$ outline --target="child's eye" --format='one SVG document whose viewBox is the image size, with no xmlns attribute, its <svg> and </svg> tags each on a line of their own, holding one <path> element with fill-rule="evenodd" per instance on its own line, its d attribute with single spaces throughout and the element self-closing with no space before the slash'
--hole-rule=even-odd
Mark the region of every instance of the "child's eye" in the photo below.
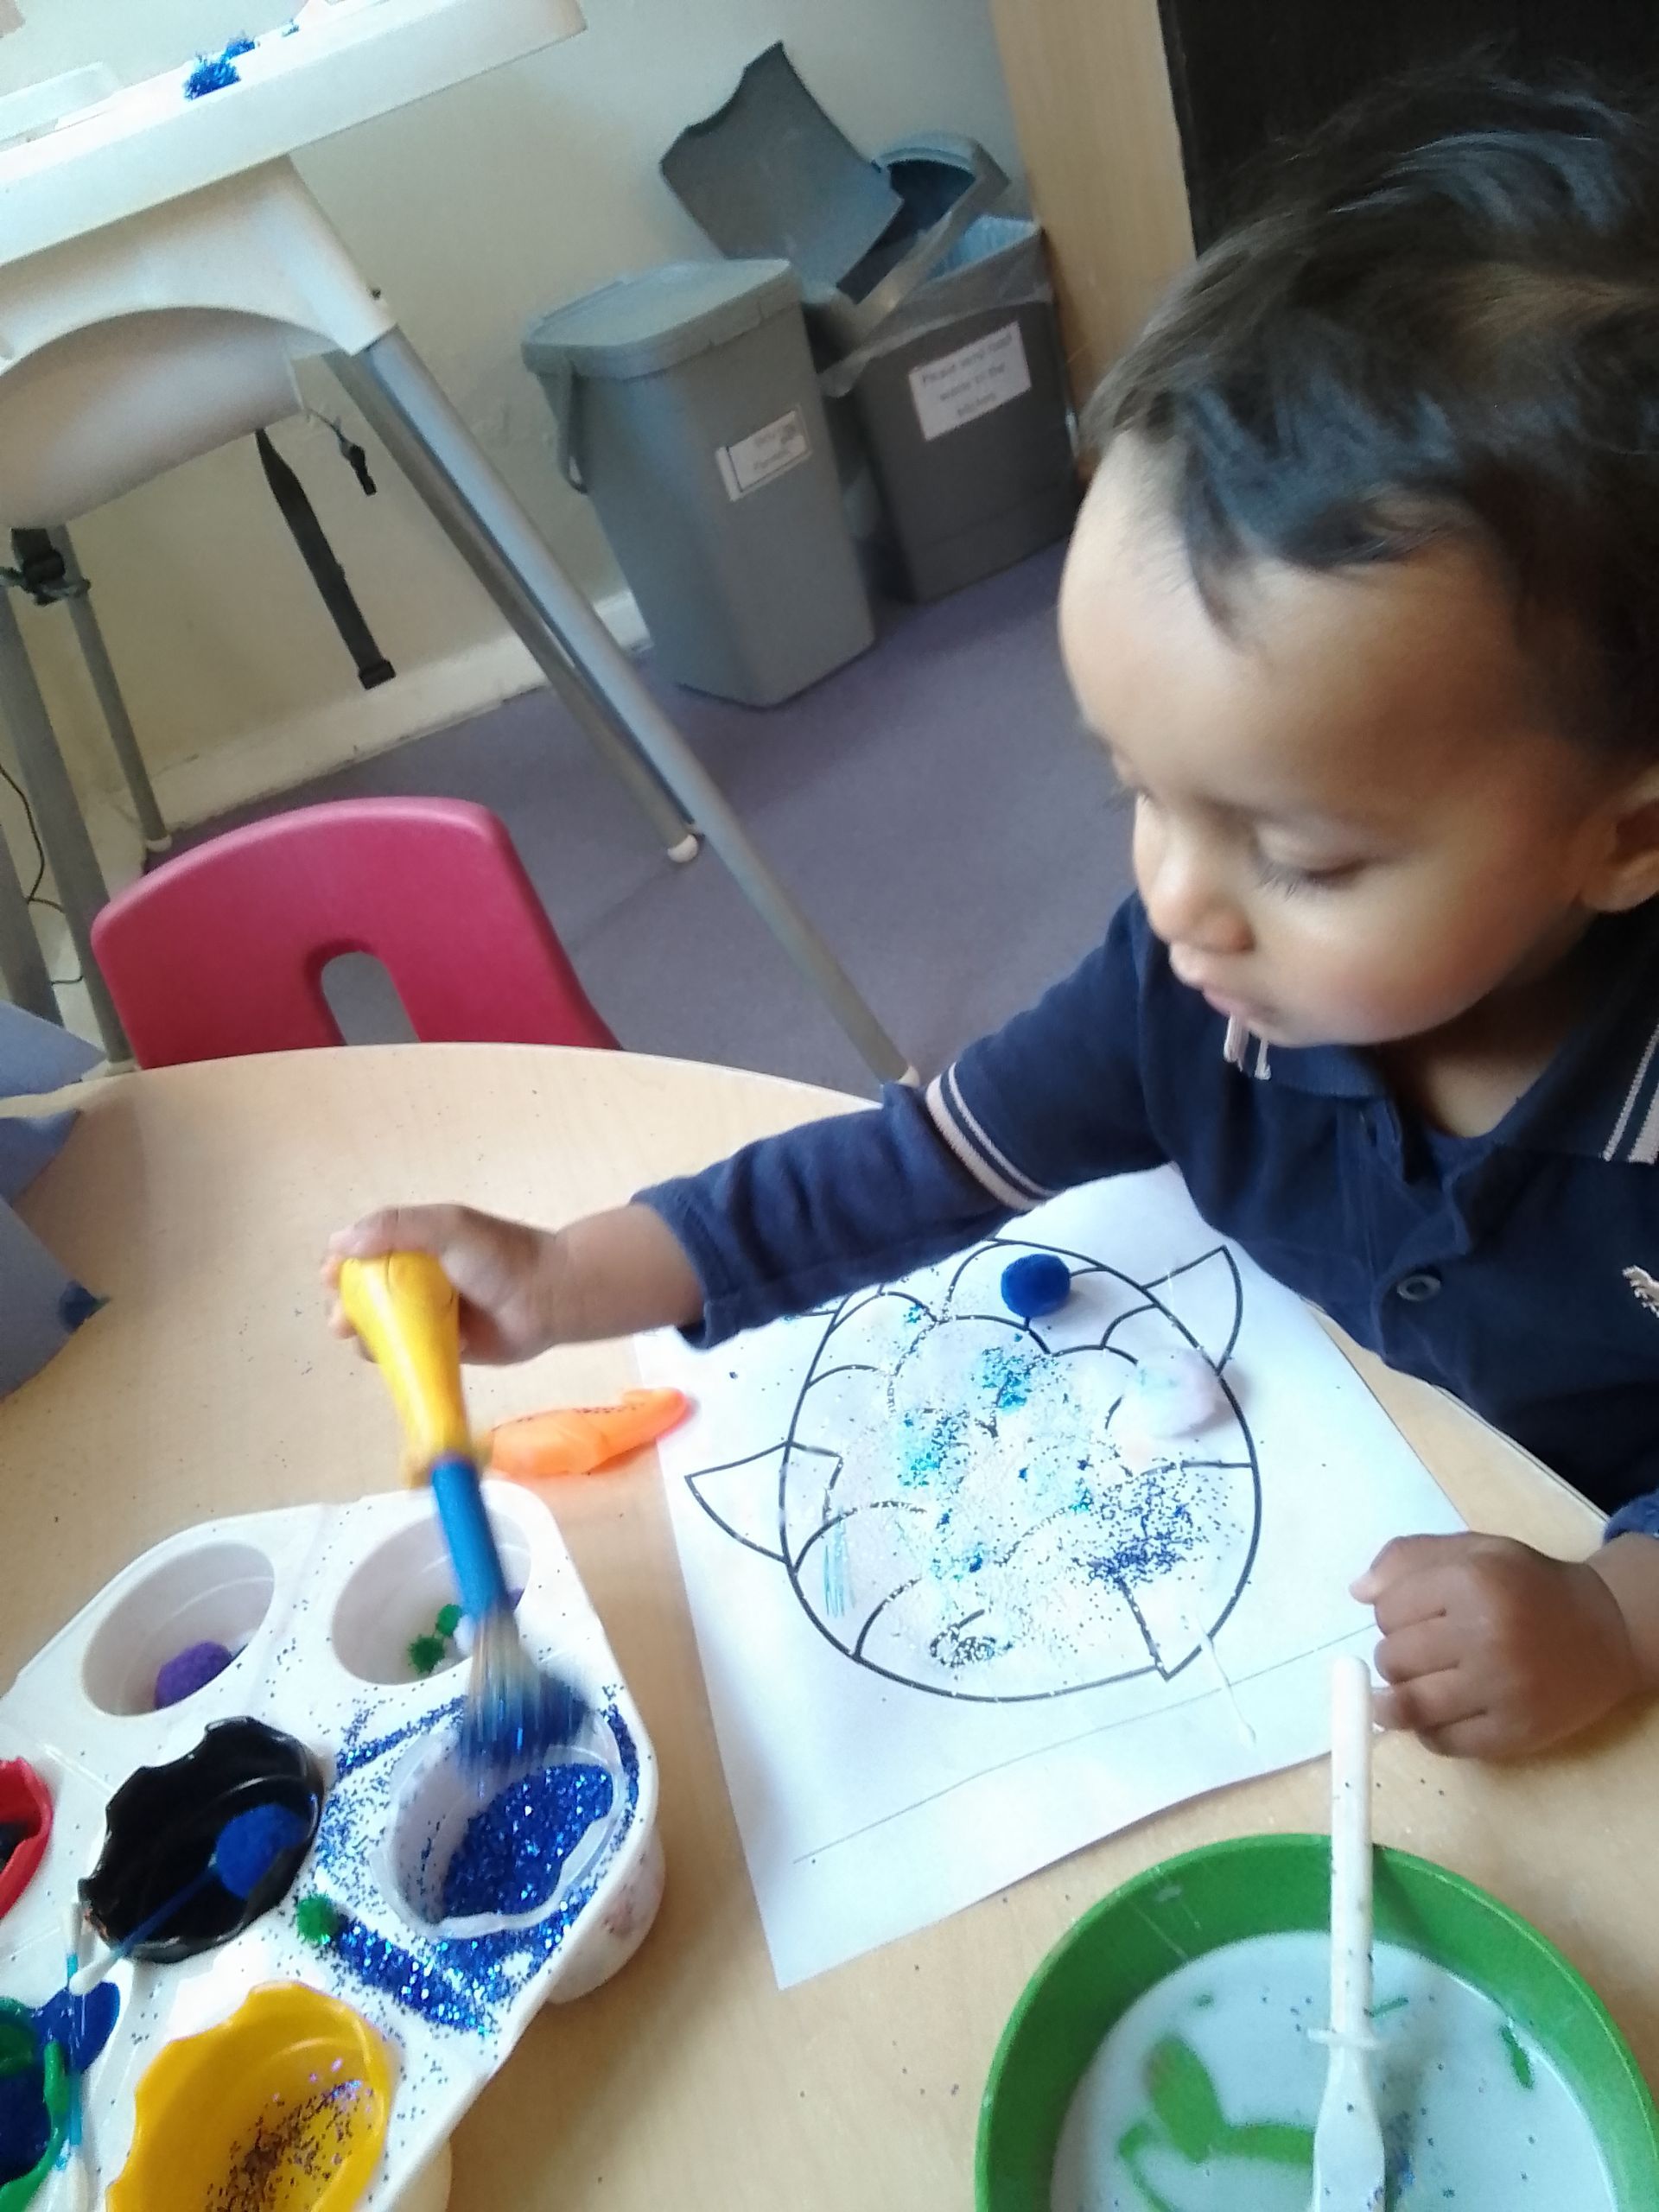
<svg viewBox="0 0 1659 2212">
<path fill-rule="evenodd" d="M 1277 862 L 1258 855 L 1255 865 L 1258 880 L 1268 887 L 1289 893 L 1338 888 L 1352 880 L 1359 872 L 1362 863 L 1352 861 L 1317 868 Z"/>
</svg>

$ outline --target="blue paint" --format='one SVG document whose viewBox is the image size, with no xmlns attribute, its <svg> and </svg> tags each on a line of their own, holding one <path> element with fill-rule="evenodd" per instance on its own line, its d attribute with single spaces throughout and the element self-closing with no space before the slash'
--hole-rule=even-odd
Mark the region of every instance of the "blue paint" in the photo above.
<svg viewBox="0 0 1659 2212">
<path fill-rule="evenodd" d="M 830 1523 L 822 1544 L 823 1595 L 826 1612 L 834 1618 L 844 1612 L 853 1602 L 846 1516 L 838 1517 Z"/>
<path fill-rule="evenodd" d="M 120 1995 L 113 1981 L 105 1980 L 80 1999 L 72 1995 L 67 1986 L 58 1991 L 34 2016 L 41 2044 L 51 2041 L 63 2046 L 72 2072 L 83 2075 L 98 2059 L 112 2033 L 119 2012 Z"/>
<path fill-rule="evenodd" d="M 921 1440 L 912 1446 L 899 1472 L 899 1481 L 904 1488 L 925 1487 L 936 1477 L 946 1474 L 950 1461 L 963 1458 L 969 1440 L 970 1417 L 965 1411 L 951 1408 L 938 1412 L 928 1426 Z"/>
<path fill-rule="evenodd" d="M 1022 1346 L 1019 1349 L 996 1350 L 982 1353 L 978 1366 L 978 1380 L 982 1389 L 990 1396 L 993 1413 L 1018 1410 L 1027 1403 L 1033 1392 L 1034 1373 L 1041 1355 Z"/>
<path fill-rule="evenodd" d="M 554 1896 L 565 1863 L 594 1822 L 609 1812 L 613 1797 L 611 1777 L 602 1767 L 586 1762 L 568 1762 L 548 1766 L 498 1794 L 468 1824 L 443 1874 L 442 1910 L 445 1919 L 486 1914 L 515 1915 L 536 1910 Z"/>
<path fill-rule="evenodd" d="M 0 2185 L 30 2173 L 44 2156 L 52 2134 L 52 2120 L 45 2101 L 43 2065 L 38 2055 L 30 2063 L 0 2077 Z"/>
<path fill-rule="evenodd" d="M 186 78 L 183 87 L 183 97 L 190 102 L 240 82 L 239 73 L 233 62 L 222 55 L 200 57 Z"/>
<path fill-rule="evenodd" d="M 1009 1263 L 1002 1272 L 1000 1283 L 1001 1295 L 1010 1311 L 1025 1321 L 1038 1319 L 1059 1310 L 1071 1296 L 1071 1277 L 1065 1262 L 1057 1254 L 1040 1252 L 1025 1255 Z"/>
</svg>

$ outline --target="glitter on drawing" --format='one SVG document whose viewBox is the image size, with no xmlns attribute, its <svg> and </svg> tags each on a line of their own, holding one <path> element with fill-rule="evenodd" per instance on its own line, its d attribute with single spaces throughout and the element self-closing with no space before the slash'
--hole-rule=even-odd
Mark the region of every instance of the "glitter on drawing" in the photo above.
<svg viewBox="0 0 1659 2212">
<path fill-rule="evenodd" d="M 926 1300 L 902 1285 L 850 1297 L 830 1313 L 779 1446 L 688 1478 L 692 1496 L 727 1535 L 779 1564 L 814 1627 L 845 1656 L 879 1675 L 938 1695 L 995 1703 L 1055 1697 L 1154 1672 L 1170 1679 L 1201 1655 L 1236 1603 L 1254 1562 L 1262 1513 L 1255 1444 L 1225 1374 L 1242 1316 L 1242 1287 L 1230 1253 L 1220 1247 L 1149 1286 L 1081 1253 L 1063 1253 L 1071 1290 L 1052 1320 L 1011 1314 L 999 1287 L 1012 1254 L 1034 1249 L 1000 1237 L 969 1252 Z M 1160 1440 L 1137 1417 L 1143 1379 L 1179 1360 L 1200 1367 L 1212 1390 L 1195 1434 Z M 1177 1277 L 1183 1305 L 1193 1297 L 1217 1320 L 1210 1345 L 1200 1344 L 1172 1301 Z"/>
</svg>

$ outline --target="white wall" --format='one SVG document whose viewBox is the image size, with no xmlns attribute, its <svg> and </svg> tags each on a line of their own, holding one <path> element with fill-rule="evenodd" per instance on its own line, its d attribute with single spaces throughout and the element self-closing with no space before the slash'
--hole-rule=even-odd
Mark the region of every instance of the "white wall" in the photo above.
<svg viewBox="0 0 1659 2212">
<path fill-rule="evenodd" d="M 518 362 L 518 334 L 531 315 L 620 272 L 709 250 L 661 182 L 655 164 L 680 128 L 728 97 L 744 63 L 779 36 L 809 86 L 854 140 L 869 151 L 914 128 L 943 125 L 981 137 L 1012 172 L 1017 152 L 985 0 L 590 0 L 588 30 L 526 62 L 357 130 L 303 156 L 299 166 L 344 238 L 568 565 L 597 598 L 619 585 L 605 545 L 582 501 L 554 474 L 545 404 Z M 228 747 L 302 774 L 327 755 L 459 712 L 513 687 L 524 665 L 520 651 L 386 464 L 375 467 L 381 495 L 365 501 L 325 430 L 296 423 L 276 436 L 302 474 L 381 645 L 408 679 L 365 698 L 265 490 L 251 442 L 193 463 L 77 524 L 77 540 L 145 751 L 173 796 L 213 794 L 214 755 Z M 0 91 L 102 54 L 129 78 L 285 16 L 283 0 L 24 0 L 26 29 L 0 42 Z M 68 652 L 63 617 L 29 614 L 30 640 L 73 764 L 83 783 L 113 781 L 91 698 Z M 337 404 L 326 374 L 316 390 Z"/>
</svg>

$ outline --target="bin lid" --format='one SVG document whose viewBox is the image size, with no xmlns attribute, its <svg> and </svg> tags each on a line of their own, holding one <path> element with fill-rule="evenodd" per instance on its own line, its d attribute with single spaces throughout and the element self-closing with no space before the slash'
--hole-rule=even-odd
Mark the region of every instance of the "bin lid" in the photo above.
<svg viewBox="0 0 1659 2212">
<path fill-rule="evenodd" d="M 521 352 L 527 366 L 539 373 L 563 373 L 568 367 L 588 378 L 625 379 L 658 372 L 737 337 L 799 300 L 799 285 L 791 264 L 782 260 L 675 263 L 614 281 L 537 319 L 525 334 Z"/>
<path fill-rule="evenodd" d="M 746 67 L 736 92 L 721 109 L 683 131 L 659 164 L 664 180 L 708 237 L 728 257 L 779 255 L 791 261 L 810 283 L 839 284 L 903 211 L 904 200 L 880 169 L 861 157 L 799 79 L 781 44 L 774 44 Z"/>
</svg>

